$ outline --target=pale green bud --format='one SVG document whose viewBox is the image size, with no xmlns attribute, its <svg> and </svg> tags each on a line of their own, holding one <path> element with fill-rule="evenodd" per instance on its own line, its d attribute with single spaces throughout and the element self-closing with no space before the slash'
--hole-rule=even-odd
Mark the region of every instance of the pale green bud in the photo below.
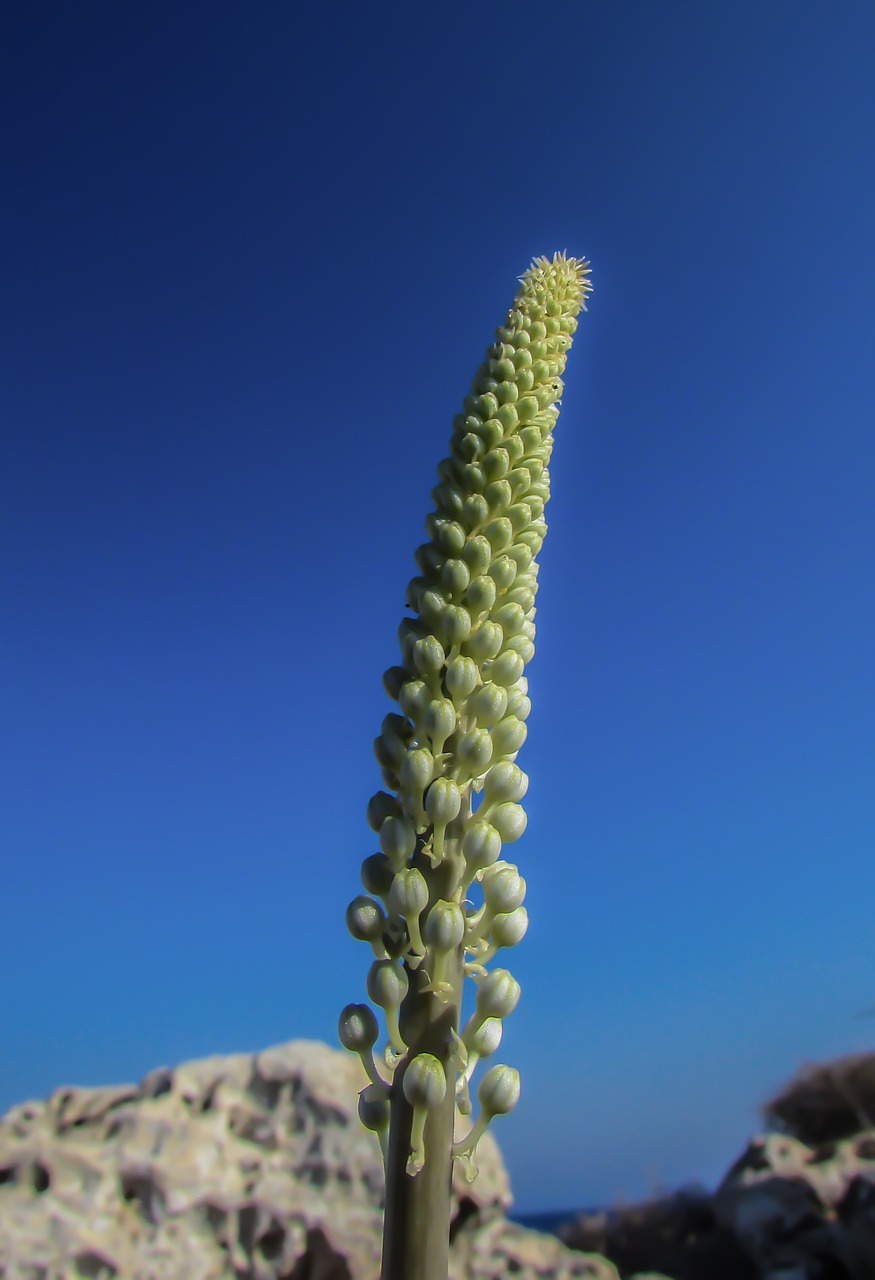
<svg viewBox="0 0 875 1280">
<path fill-rule="evenodd" d="M 396 817 L 390 816 L 384 822 L 380 832 L 380 842 L 382 850 L 395 868 L 399 869 L 413 853 L 416 845 L 416 833 L 412 822 L 406 817 Z"/>
<path fill-rule="evenodd" d="M 484 779 L 484 801 L 490 804 L 498 804 L 508 801 L 519 801 L 524 797 L 528 788 L 528 777 L 516 764 L 509 761 L 502 761 L 493 765 Z"/>
<path fill-rule="evenodd" d="M 468 777 L 479 777 L 488 767 L 493 755 L 493 746 L 488 730 L 474 728 L 459 736 L 457 741 L 455 754 L 462 774 Z"/>
<path fill-rule="evenodd" d="M 466 603 L 473 615 L 478 615 L 489 611 L 495 603 L 497 593 L 495 580 L 491 575 L 481 574 L 471 580 L 465 598 Z"/>
<path fill-rule="evenodd" d="M 489 620 L 485 620 L 475 628 L 465 642 L 466 651 L 476 662 L 481 663 L 493 659 L 499 654 L 503 641 L 503 633 L 500 627 Z"/>
<path fill-rule="evenodd" d="M 490 544 L 494 553 L 500 552 L 512 543 L 514 535 L 513 525 L 505 516 L 500 516 L 491 521 L 485 528 L 484 533 Z"/>
<path fill-rule="evenodd" d="M 435 780 L 425 796 L 425 810 L 433 823 L 446 825 L 458 816 L 461 808 L 462 796 L 459 786 L 451 779 L 445 778 L 440 778 Z"/>
<path fill-rule="evenodd" d="M 489 815 L 490 822 L 498 832 L 503 843 L 511 843 L 517 840 L 524 833 L 527 822 L 527 816 L 522 806 L 518 803 L 504 802 L 490 808 Z"/>
<path fill-rule="evenodd" d="M 452 701 L 448 699 L 434 699 L 426 709 L 423 718 L 423 728 L 431 740 L 434 756 L 438 757 L 443 750 L 445 740 L 455 732 L 457 720 L 457 713 Z"/>
<path fill-rule="evenodd" d="M 464 524 L 471 529 L 479 528 L 487 522 L 490 512 L 489 505 L 485 497 L 479 493 L 474 493 L 466 497 L 462 505 L 461 518 Z"/>
<path fill-rule="evenodd" d="M 520 906 L 507 913 L 498 913 L 493 918 L 491 926 L 491 936 L 493 949 L 513 947 L 521 941 L 528 929 L 528 915 L 525 906 Z"/>
<path fill-rule="evenodd" d="M 501 721 L 506 711 L 508 699 L 507 690 L 491 682 L 487 682 L 469 698 L 466 710 L 475 717 L 478 727 L 484 727 L 496 725 Z M 494 733 L 492 737 L 494 752 L 497 745 Z M 504 753 L 499 749 L 498 754 Z"/>
<path fill-rule="evenodd" d="M 465 929 L 465 919 L 461 906 L 455 902 L 440 900 L 433 904 L 426 917 L 423 929 L 423 938 L 427 946 L 437 951 L 452 952 L 459 947 L 464 937 Z"/>
<path fill-rule="evenodd" d="M 483 494 L 489 506 L 490 512 L 494 515 L 503 515 L 511 504 L 513 497 L 511 488 L 506 479 L 491 482 Z M 497 542 L 490 531 L 487 535 L 496 548 L 506 543 L 509 539 L 503 538 Z M 489 525 L 487 529 L 492 530 L 493 526 Z"/>
<path fill-rule="evenodd" d="M 525 613 L 517 603 L 511 602 L 503 604 L 491 614 L 492 621 L 501 625 L 505 637 L 514 636 L 522 630 L 526 621 Z"/>
<path fill-rule="evenodd" d="M 469 567 L 472 577 L 486 573 L 492 560 L 493 549 L 487 538 L 482 535 L 478 535 L 468 539 L 463 552 L 463 558 Z"/>
<path fill-rule="evenodd" d="M 482 670 L 483 678 L 507 688 L 516 682 L 523 673 L 525 664 L 521 656 L 512 650 L 508 649 L 500 653 L 498 657 L 490 659 L 482 664 Z"/>
<path fill-rule="evenodd" d="M 441 1105 L 446 1095 L 447 1085 L 445 1070 L 440 1061 L 432 1054 L 422 1053 L 413 1058 L 404 1072 L 402 1086 L 405 1098 L 413 1109 L 411 1132 L 411 1152 L 407 1165 L 407 1173 L 414 1175 L 421 1170 L 425 1162 L 424 1130 L 428 1111 Z"/>
<path fill-rule="evenodd" d="M 507 449 L 500 447 L 492 450 L 483 460 L 483 471 L 488 484 L 503 478 L 510 468 L 510 457 Z"/>
<path fill-rule="evenodd" d="M 499 1064 L 487 1071 L 478 1088 L 478 1097 L 484 1114 L 489 1117 L 507 1114 L 515 1108 L 519 1100 L 520 1092 L 520 1078 L 517 1070 L 504 1064 Z"/>
<path fill-rule="evenodd" d="M 482 820 L 476 820 L 467 830 L 462 841 L 462 851 L 468 871 L 469 882 L 477 873 L 497 861 L 501 851 L 501 838 L 494 825 Z"/>
<path fill-rule="evenodd" d="M 475 662 L 470 657 L 458 656 L 451 660 L 447 667 L 445 678 L 446 687 L 456 705 L 464 701 L 467 697 L 476 687 L 479 675 Z"/>
<path fill-rule="evenodd" d="M 489 574 L 498 590 L 505 591 L 511 587 L 517 575 L 517 566 L 511 557 L 506 554 L 502 554 L 493 561 L 489 570 Z"/>
<path fill-rule="evenodd" d="M 421 872 L 415 868 L 406 868 L 396 874 L 389 889 L 387 897 L 387 905 L 393 916 L 403 917 L 406 923 L 413 956 L 421 957 L 425 950 L 419 927 L 419 919 L 428 902 L 429 893 L 427 883 Z"/>
<path fill-rule="evenodd" d="M 441 584 L 444 590 L 452 597 L 459 597 L 466 591 L 471 579 L 470 569 L 463 559 L 451 558 L 446 561 L 441 572 Z"/>
<path fill-rule="evenodd" d="M 519 750 L 525 741 L 527 734 L 527 726 L 515 716 L 508 716 L 495 726 L 492 731 L 493 751 L 496 759 L 513 755 Z"/>
<path fill-rule="evenodd" d="M 407 751 L 398 771 L 399 781 L 406 791 L 420 797 L 432 780 L 434 773 L 434 758 L 431 752 L 421 747 Z"/>
<path fill-rule="evenodd" d="M 433 696 L 430 688 L 422 679 L 407 680 L 402 686 L 399 695 L 399 702 L 404 713 L 411 718 L 414 722 L 419 723 L 425 710 Z"/>
<path fill-rule="evenodd" d="M 408 980 L 407 973 L 397 960 L 374 960 L 369 971 L 367 981 L 367 990 L 370 999 L 384 1010 L 391 1045 L 397 1053 L 403 1054 L 407 1047 L 402 1038 L 398 1024 L 398 1013 L 400 1006 L 408 991 Z"/>
<path fill-rule="evenodd" d="M 516 1008 L 521 993 L 519 984 L 506 969 L 495 969 L 477 986 L 476 1001 L 476 1013 L 471 1021 L 476 1019 L 475 1026 L 480 1025 L 484 1019 L 492 1017 L 504 1019 Z M 467 1038 L 467 1031 L 462 1038 Z"/>
<path fill-rule="evenodd" d="M 499 866 L 495 865 L 484 872 L 482 883 L 485 903 L 491 914 L 510 912 L 522 904 L 526 891 L 526 883 L 515 865 L 506 862 Z"/>
<path fill-rule="evenodd" d="M 412 651 L 413 662 L 418 672 L 427 679 L 440 673 L 445 663 L 446 657 L 443 647 L 435 635 L 427 635 L 415 641 Z"/>
</svg>

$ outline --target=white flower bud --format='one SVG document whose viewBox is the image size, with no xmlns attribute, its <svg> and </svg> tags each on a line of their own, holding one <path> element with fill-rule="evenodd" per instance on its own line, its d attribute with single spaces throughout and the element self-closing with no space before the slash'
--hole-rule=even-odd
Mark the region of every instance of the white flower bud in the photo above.
<svg viewBox="0 0 875 1280">
<path fill-rule="evenodd" d="M 465 643 L 466 652 L 478 663 L 483 663 L 496 657 L 500 651 L 503 641 L 503 632 L 499 626 L 487 619 L 479 624 L 472 632 Z"/>
<path fill-rule="evenodd" d="M 380 842 L 382 850 L 396 869 L 400 869 L 414 850 L 416 845 L 416 833 L 413 825 L 408 818 L 388 816 L 380 829 Z"/>
<path fill-rule="evenodd" d="M 491 562 L 492 556 L 492 548 L 487 538 L 482 535 L 476 535 L 467 541 L 462 555 L 469 567 L 472 578 L 486 573 Z"/>
<path fill-rule="evenodd" d="M 488 731 L 484 729 L 471 729 L 458 738 L 455 753 L 460 769 L 460 774 L 466 777 L 479 777 L 489 766 L 493 753 L 493 745 Z"/>
<path fill-rule="evenodd" d="M 483 873 L 482 884 L 485 904 L 492 915 L 509 912 L 520 906 L 525 898 L 526 888 L 526 880 L 520 875 L 516 866 L 506 862 L 501 865 L 495 865 Z"/>
<path fill-rule="evenodd" d="M 520 1078 L 517 1070 L 504 1064 L 498 1064 L 487 1071 L 478 1087 L 478 1097 L 484 1114 L 488 1117 L 507 1114 L 515 1108 L 519 1100 L 520 1092 Z"/>
<path fill-rule="evenodd" d="M 482 663 L 482 673 L 484 680 L 491 680 L 495 683 L 507 688 L 514 684 L 523 674 L 525 664 L 521 656 L 513 650 L 506 649 L 497 657 Z"/>
<path fill-rule="evenodd" d="M 439 900 L 433 904 L 426 917 L 423 929 L 423 939 L 428 947 L 436 951 L 453 952 L 461 945 L 465 931 L 465 919 L 461 906 L 453 901 Z"/>
<path fill-rule="evenodd" d="M 489 809 L 489 820 L 498 832 L 503 843 L 511 843 L 518 839 L 524 832 L 527 824 L 527 815 L 521 805 L 510 802 L 506 802 Z"/>
<path fill-rule="evenodd" d="M 521 800 L 526 793 L 528 786 L 528 777 L 515 763 L 508 761 L 500 761 L 491 767 L 484 779 L 484 799 L 489 805 Z"/>
<path fill-rule="evenodd" d="M 411 1152 L 407 1166 L 408 1173 L 414 1175 L 421 1170 L 425 1163 L 424 1130 L 428 1111 L 441 1105 L 446 1095 L 447 1085 L 445 1070 L 440 1061 L 432 1054 L 422 1053 L 413 1058 L 404 1072 L 402 1086 L 405 1097 L 413 1109 L 411 1132 Z"/>
<path fill-rule="evenodd" d="M 469 657 L 457 656 L 451 660 L 447 667 L 445 678 L 446 687 L 456 706 L 462 703 L 476 687 L 479 675 L 475 662 Z"/>
<path fill-rule="evenodd" d="M 510 912 L 496 914 L 492 920 L 491 931 L 492 944 L 494 949 L 512 947 L 518 944 L 525 935 L 528 927 L 528 915 L 525 906 L 519 906 Z"/>
<path fill-rule="evenodd" d="M 370 999 L 384 1010 L 391 1045 L 397 1053 L 403 1054 L 407 1047 L 402 1038 L 398 1024 L 398 1013 L 400 1006 L 408 991 L 408 978 L 406 972 L 397 960 L 375 960 L 369 971 L 367 981 L 367 990 Z"/>
<path fill-rule="evenodd" d="M 505 1018 L 515 1009 L 521 993 L 519 984 L 506 969 L 495 969 L 478 985 L 476 997 L 476 1009 L 479 1016 L 478 1024 L 488 1017 Z"/>
<path fill-rule="evenodd" d="M 467 830 L 462 841 L 462 853 L 466 863 L 469 883 L 477 873 L 496 862 L 501 852 L 501 837 L 493 825 L 483 820 L 475 820 Z"/>
<path fill-rule="evenodd" d="M 505 714 L 508 700 L 508 695 L 505 689 L 491 682 L 487 682 L 474 692 L 468 700 L 466 710 L 475 717 L 479 727 L 486 727 L 498 724 Z M 496 749 L 495 737 L 493 733 L 493 749 Z"/>
<path fill-rule="evenodd" d="M 427 679 L 438 675 L 444 666 L 446 656 L 443 647 L 435 635 L 427 635 L 424 637 L 416 640 L 412 649 L 413 662 L 418 672 Z"/>
<path fill-rule="evenodd" d="M 496 760 L 514 755 L 521 748 L 527 736 L 527 725 L 514 715 L 510 715 L 495 724 L 491 734 L 493 745 L 493 755 Z M 505 707 L 507 703 L 506 690 L 505 695 Z"/>
</svg>

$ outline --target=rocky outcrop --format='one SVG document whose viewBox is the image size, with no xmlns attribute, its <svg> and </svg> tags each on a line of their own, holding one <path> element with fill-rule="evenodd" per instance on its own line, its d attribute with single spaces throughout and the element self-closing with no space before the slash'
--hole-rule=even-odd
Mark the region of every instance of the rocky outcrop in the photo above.
<svg viewBox="0 0 875 1280">
<path fill-rule="evenodd" d="M 713 1194 L 684 1192 L 636 1206 L 581 1216 L 560 1229 L 561 1238 L 569 1245 L 603 1253 L 615 1262 L 622 1276 L 653 1266 L 678 1280 L 875 1280 L 875 1054 L 850 1057 L 804 1069 L 764 1107 L 764 1118 L 776 1131 L 754 1137 Z"/>
<path fill-rule="evenodd" d="M 5 1280 L 302 1280 L 377 1280 L 384 1176 L 378 1142 L 357 1120 L 357 1095 L 365 1080 L 358 1059 L 318 1043 L 298 1041 L 251 1054 L 212 1057 L 150 1072 L 139 1085 L 59 1089 L 46 1101 L 25 1102 L 0 1118 L 0 1276 Z M 607 1262 L 569 1251 L 554 1238 L 519 1228 L 504 1217 L 511 1200 L 508 1176 L 495 1143 L 486 1134 L 478 1153 L 480 1176 L 469 1185 L 456 1170 L 453 1192 L 452 1280 L 487 1280 L 512 1274 L 520 1280 L 617 1280 L 617 1271 Z"/>
</svg>

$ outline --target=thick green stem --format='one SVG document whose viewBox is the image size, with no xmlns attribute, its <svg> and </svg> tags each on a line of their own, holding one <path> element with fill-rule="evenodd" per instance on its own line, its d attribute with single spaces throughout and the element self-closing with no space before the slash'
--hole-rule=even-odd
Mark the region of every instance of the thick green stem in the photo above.
<svg viewBox="0 0 875 1280">
<path fill-rule="evenodd" d="M 454 1082 L 457 1071 L 452 1059 L 455 1043 L 452 1032 L 459 1029 L 463 955 L 460 948 L 453 976 L 454 998 L 444 1003 L 433 994 L 421 990 L 428 980 L 421 971 L 410 972 L 410 988 L 401 1010 L 402 1035 L 410 1048 L 394 1075 L 391 1106 L 381 1280 L 447 1280 L 451 1202 L 452 1151 L 455 1114 Z M 410 1153 L 413 1109 L 403 1093 L 403 1075 L 409 1062 L 419 1053 L 432 1053 L 444 1066 L 449 1084 L 443 1104 L 430 1110 L 425 1127 L 425 1166 L 413 1176 L 406 1171 Z M 451 869 L 446 865 L 430 873 L 432 890 L 435 900 L 450 890 Z"/>
</svg>

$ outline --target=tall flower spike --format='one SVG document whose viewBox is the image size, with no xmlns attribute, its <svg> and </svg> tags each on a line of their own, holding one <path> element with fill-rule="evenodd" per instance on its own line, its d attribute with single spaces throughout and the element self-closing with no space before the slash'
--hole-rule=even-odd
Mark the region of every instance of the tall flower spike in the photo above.
<svg viewBox="0 0 875 1280">
<path fill-rule="evenodd" d="M 386 1065 L 400 1068 L 389 1088 L 391 1113 L 383 1280 L 423 1280 L 411 1274 L 404 1232 L 430 1232 L 438 1199 L 446 1216 L 455 1096 L 468 1105 L 468 1083 L 477 1060 L 492 1054 L 501 1038 L 501 1023 L 519 999 L 519 986 L 507 970 L 483 968 L 498 948 L 514 945 L 526 931 L 525 882 L 501 851 L 525 833 L 527 777 L 515 761 L 526 740 L 530 703 L 525 668 L 535 653 L 535 609 L 553 441 L 565 363 L 589 287 L 587 263 L 560 254 L 533 261 L 453 423 L 449 456 L 439 465 L 433 505 L 406 598 L 409 612 L 399 627 L 401 662 L 385 671 L 384 687 L 398 709 L 385 717 L 374 747 L 385 787 L 368 804 L 368 823 L 378 836 L 380 852 L 364 859 L 361 879 L 367 895 L 350 904 L 350 929 L 376 952 L 368 977 L 368 995 L 384 1009 L 390 1042 Z M 457 1153 L 469 1159 L 488 1118 L 513 1107 L 519 1079 L 511 1067 L 487 1071 L 480 1093 L 482 1117 Z M 462 988 L 466 969 L 478 982 L 476 1009 L 460 1035 Z M 355 1052 L 373 1032 L 356 1007 L 344 1034 Z M 446 1271 L 430 1236 L 428 1280 Z M 482 907 L 467 898 L 483 894 Z"/>
</svg>

